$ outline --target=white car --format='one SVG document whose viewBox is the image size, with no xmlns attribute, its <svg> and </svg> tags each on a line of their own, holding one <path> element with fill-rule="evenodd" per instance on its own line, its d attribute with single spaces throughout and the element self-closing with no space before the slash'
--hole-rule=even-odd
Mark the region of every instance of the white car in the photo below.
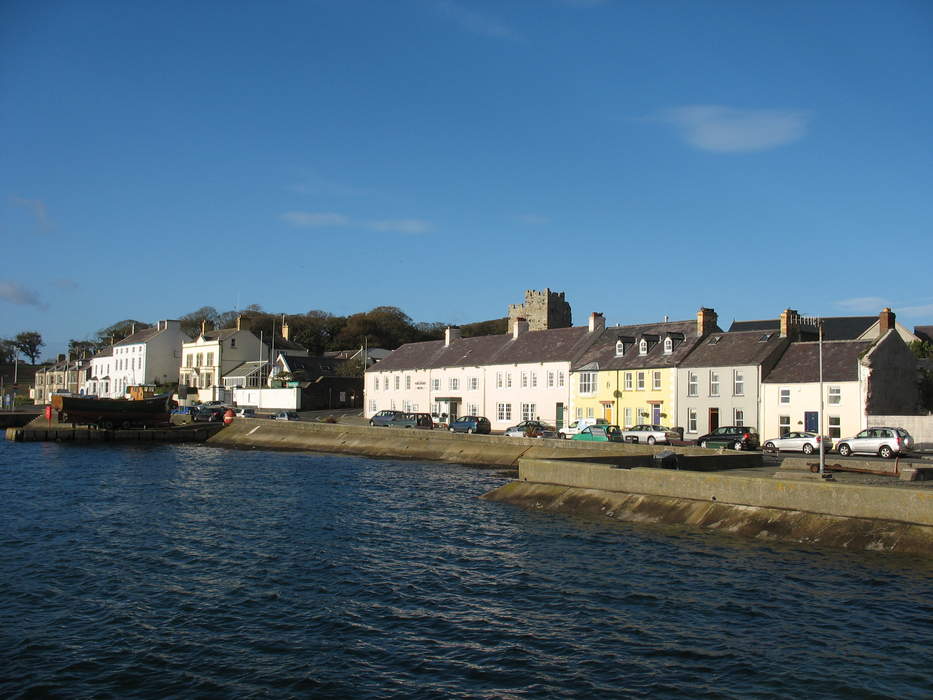
<svg viewBox="0 0 933 700">
<path fill-rule="evenodd" d="M 845 456 L 855 453 L 876 454 L 883 458 L 890 458 L 909 451 L 913 448 L 913 439 L 905 429 L 894 427 L 874 427 L 863 430 L 853 437 L 841 439 L 837 442 L 836 449 L 840 455 Z"/>
<path fill-rule="evenodd" d="M 824 452 L 829 452 L 832 448 L 832 439 L 828 437 L 821 438 L 816 432 L 790 432 L 782 437 L 767 440 L 764 444 L 765 450 L 790 451 L 799 451 L 809 455 L 819 451 L 819 446 L 822 440 L 824 447 Z"/>
<path fill-rule="evenodd" d="M 674 441 L 681 439 L 681 435 L 670 428 L 661 425 L 641 424 L 622 431 L 622 440 L 628 440 L 631 438 L 637 438 L 639 443 L 652 445 L 650 444 L 663 443 L 670 444 Z"/>
<path fill-rule="evenodd" d="M 586 428 L 593 425 L 609 425 L 608 420 L 601 418 L 582 418 L 573 421 L 568 425 L 563 427 L 558 430 L 558 437 L 561 439 L 568 439 L 579 433 Z"/>
</svg>

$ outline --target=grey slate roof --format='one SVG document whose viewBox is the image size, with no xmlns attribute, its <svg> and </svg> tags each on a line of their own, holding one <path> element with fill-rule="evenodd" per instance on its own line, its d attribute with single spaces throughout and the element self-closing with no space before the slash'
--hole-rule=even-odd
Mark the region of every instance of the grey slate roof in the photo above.
<svg viewBox="0 0 933 700">
<path fill-rule="evenodd" d="M 224 329 L 220 329 L 207 331 L 199 335 L 206 340 L 224 340 L 240 331 L 235 328 L 228 328 Z"/>
<path fill-rule="evenodd" d="M 878 320 L 878 316 L 852 316 L 850 317 L 829 317 L 823 318 L 824 328 L 824 340 L 855 340 Z M 780 319 L 766 319 L 754 321 L 733 321 L 728 332 L 759 331 L 780 331 Z M 816 338 L 816 329 L 805 328 L 804 333 L 807 337 L 811 334 Z"/>
<path fill-rule="evenodd" d="M 293 356 L 285 354 L 285 361 L 290 371 L 294 373 L 302 372 L 308 380 L 323 376 L 335 376 L 338 368 L 345 363 L 343 360 L 329 357 L 313 357 Z"/>
<path fill-rule="evenodd" d="M 126 345 L 146 342 L 163 330 L 156 325 L 137 331 L 118 342 L 114 343 L 114 346 Z"/>
<path fill-rule="evenodd" d="M 601 333 L 599 338 L 579 357 L 573 362 L 572 370 L 576 371 L 594 363 L 598 365 L 599 370 L 649 369 L 676 366 L 685 358 L 697 343 L 696 320 L 608 327 Z M 671 355 L 663 355 L 663 342 L 668 333 L 680 335 L 682 339 L 676 340 Z M 627 347 L 623 356 L 616 357 L 616 344 L 621 335 L 627 346 L 630 341 L 632 347 Z M 646 355 L 639 355 L 638 343 L 643 336 L 649 338 L 649 349 Z"/>
<path fill-rule="evenodd" d="M 802 383 L 819 381 L 819 342 L 796 342 L 790 344 L 787 350 L 769 374 L 763 379 L 763 383 Z M 823 341 L 823 381 L 856 381 L 858 376 L 859 357 L 873 346 L 874 341 L 853 341 Z"/>
<path fill-rule="evenodd" d="M 695 346 L 695 348 L 679 366 L 686 367 L 718 367 L 744 365 L 759 365 L 774 354 L 782 351 L 789 343 L 788 338 L 781 338 L 777 330 L 772 329 L 763 331 L 749 331 L 712 334 Z M 719 340 L 714 345 L 708 342 L 718 336 Z"/>
<path fill-rule="evenodd" d="M 927 325 L 922 326 L 915 326 L 914 330 L 914 334 L 920 339 L 929 343 L 933 343 L 933 326 Z"/>
<path fill-rule="evenodd" d="M 446 348 L 443 340 L 406 344 L 393 351 L 387 357 L 366 371 L 371 372 L 441 368 L 543 362 L 571 361 L 592 343 L 595 334 L 590 334 L 587 327 L 566 328 L 523 332 L 514 340 L 512 334 L 504 334 L 456 339 Z"/>
</svg>

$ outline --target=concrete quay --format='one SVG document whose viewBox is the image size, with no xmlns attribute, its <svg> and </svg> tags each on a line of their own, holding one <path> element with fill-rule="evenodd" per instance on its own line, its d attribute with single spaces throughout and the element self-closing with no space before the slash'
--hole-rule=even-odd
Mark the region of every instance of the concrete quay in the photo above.
<svg viewBox="0 0 933 700">
<path fill-rule="evenodd" d="M 933 553 L 933 488 L 891 479 L 891 486 L 844 483 L 833 480 L 793 478 L 794 470 L 752 476 L 734 472 L 696 472 L 646 468 L 620 469 L 604 464 L 554 459 L 521 459 L 518 479 L 487 494 L 483 498 L 535 509 L 594 515 L 631 522 L 672 524 L 703 528 L 760 539 L 860 550 L 896 552 L 928 555 Z"/>
</svg>

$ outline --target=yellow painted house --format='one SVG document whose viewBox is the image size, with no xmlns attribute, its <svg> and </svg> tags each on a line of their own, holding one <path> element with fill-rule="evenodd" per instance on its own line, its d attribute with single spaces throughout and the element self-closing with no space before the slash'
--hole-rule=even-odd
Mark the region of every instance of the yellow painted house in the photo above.
<svg viewBox="0 0 933 700">
<path fill-rule="evenodd" d="M 700 308 L 696 321 L 681 321 L 609 327 L 571 367 L 571 418 L 605 418 L 611 423 L 626 427 L 638 424 L 655 424 L 673 427 L 677 417 L 677 365 L 685 359 L 703 337 L 713 332 L 721 332 L 717 325 L 717 315 L 712 309 Z"/>
</svg>

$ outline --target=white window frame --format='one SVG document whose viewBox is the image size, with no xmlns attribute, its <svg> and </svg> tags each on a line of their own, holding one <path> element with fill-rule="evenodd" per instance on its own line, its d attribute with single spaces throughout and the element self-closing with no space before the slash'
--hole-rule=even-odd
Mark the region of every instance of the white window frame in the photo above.
<svg viewBox="0 0 933 700">
<path fill-rule="evenodd" d="M 579 393 L 582 395 L 591 395 L 595 393 L 597 389 L 597 372 L 586 371 L 580 372 L 579 379 Z"/>
<path fill-rule="evenodd" d="M 411 387 L 411 376 L 406 374 L 405 379 L 405 389 L 410 391 Z"/>
<path fill-rule="evenodd" d="M 459 378 L 455 377 L 448 377 L 448 386 L 449 390 L 454 391 L 459 391 Z"/>
<path fill-rule="evenodd" d="M 710 370 L 709 375 L 709 395 L 712 397 L 718 397 L 719 395 L 720 387 L 719 372 L 715 370 Z"/>
<path fill-rule="evenodd" d="M 644 338 L 639 341 L 639 355 L 646 355 L 648 351 L 648 342 Z"/>
<path fill-rule="evenodd" d="M 693 408 L 689 408 L 687 411 L 687 433 L 698 433 L 698 413 L 697 409 Z"/>
<path fill-rule="evenodd" d="M 841 386 L 834 385 L 830 385 L 827 390 L 827 405 L 837 405 L 841 404 Z"/>
<path fill-rule="evenodd" d="M 528 388 L 529 383 L 528 376 L 528 372 L 522 371 L 520 374 L 520 388 Z"/>
<path fill-rule="evenodd" d="M 644 371 L 637 371 L 637 382 L 636 386 L 638 391 L 644 391 L 646 387 L 646 379 Z"/>
<path fill-rule="evenodd" d="M 827 424 L 828 428 L 828 437 L 835 439 L 841 438 L 841 416 L 831 416 L 827 416 L 828 422 Z"/>
<path fill-rule="evenodd" d="M 744 396 L 744 387 L 745 383 L 743 370 L 733 370 L 733 396 Z"/>
<path fill-rule="evenodd" d="M 624 375 L 624 382 L 623 386 L 624 390 L 629 391 L 633 391 L 633 377 L 632 372 L 626 372 Z"/>
<path fill-rule="evenodd" d="M 441 383 L 440 378 L 433 378 L 432 381 L 432 390 L 435 391 L 439 391 L 440 389 Z"/>
<path fill-rule="evenodd" d="M 791 426 L 791 419 L 789 415 L 785 416 L 779 416 L 779 436 L 783 437 L 785 435 L 790 432 Z"/>
<path fill-rule="evenodd" d="M 791 392 L 790 388 L 779 388 L 779 403 L 783 405 L 787 405 L 791 403 Z"/>
<path fill-rule="evenodd" d="M 497 421 L 511 421 L 511 403 L 497 403 Z"/>
<path fill-rule="evenodd" d="M 663 354 L 668 355 L 672 354 L 673 344 L 672 339 L 669 337 L 665 338 L 663 351 Z"/>
<path fill-rule="evenodd" d="M 734 412 L 733 424 L 737 426 L 744 426 L 744 409 L 736 408 L 735 407 Z"/>
<path fill-rule="evenodd" d="M 660 391 L 662 388 L 662 374 L 660 370 L 655 370 L 652 374 L 652 389 L 655 391 Z"/>
<path fill-rule="evenodd" d="M 698 396 L 698 376 L 695 372 L 688 371 L 687 392 L 687 396 L 695 397 Z"/>
<path fill-rule="evenodd" d="M 532 420 L 536 419 L 536 404 L 532 403 L 521 403 L 521 420 L 525 421 Z"/>
<path fill-rule="evenodd" d="M 469 389 L 473 391 L 478 390 L 479 382 L 478 377 L 469 377 Z"/>
</svg>

